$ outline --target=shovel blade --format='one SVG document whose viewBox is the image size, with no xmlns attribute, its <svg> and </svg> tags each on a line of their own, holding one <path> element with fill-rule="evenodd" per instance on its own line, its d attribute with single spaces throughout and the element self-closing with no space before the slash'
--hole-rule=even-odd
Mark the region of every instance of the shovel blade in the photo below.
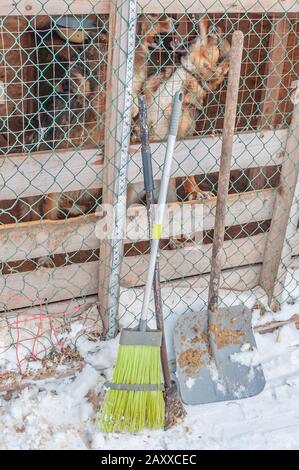
<svg viewBox="0 0 299 470">
<path fill-rule="evenodd" d="M 208 333 L 208 312 L 204 311 L 184 315 L 177 321 L 174 331 L 174 343 L 177 367 L 176 374 L 182 399 L 185 404 L 200 404 L 246 398 L 253 396 L 261 392 L 265 385 L 265 379 L 261 365 L 257 358 L 256 344 L 251 325 L 251 312 L 246 306 L 236 306 L 229 308 L 222 308 L 212 315 Z"/>
</svg>

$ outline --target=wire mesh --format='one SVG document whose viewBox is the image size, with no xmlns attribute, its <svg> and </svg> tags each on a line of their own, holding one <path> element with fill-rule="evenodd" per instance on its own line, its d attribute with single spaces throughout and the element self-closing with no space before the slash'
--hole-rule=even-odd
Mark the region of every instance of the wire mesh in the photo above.
<svg viewBox="0 0 299 470">
<path fill-rule="evenodd" d="M 261 284 L 268 294 L 276 288 L 266 286 L 265 264 L 268 234 L 274 231 L 273 258 L 280 262 L 276 282 L 280 284 L 279 303 L 297 295 L 299 282 L 293 267 L 298 266 L 298 185 L 289 189 L 294 195 L 288 222 L 274 228 L 271 219 L 278 206 L 277 197 L 287 185 L 287 178 L 281 181 L 282 166 L 298 176 L 298 148 L 286 150 L 286 142 L 291 132 L 298 145 L 296 91 L 299 69 L 299 13 L 286 1 L 285 11 L 264 12 L 259 1 L 257 11 L 241 10 L 242 1 L 237 1 L 237 10 L 199 6 L 200 14 L 191 2 L 159 2 L 152 12 L 149 4 L 139 0 L 131 104 L 131 128 L 127 185 L 128 224 L 132 222 L 136 237 L 130 238 L 127 232 L 122 243 L 120 288 L 101 290 L 98 304 L 103 334 L 107 313 L 101 306 L 104 297 L 113 296 L 119 311 L 108 323 L 112 335 L 119 324 L 133 325 L 138 315 L 149 255 L 149 242 L 144 223 L 145 209 L 139 135 L 137 97 L 143 91 L 147 99 L 152 156 L 157 192 L 163 163 L 171 97 L 180 88 L 184 94 L 184 102 L 169 196 L 168 216 L 174 220 L 176 211 L 180 211 L 180 230 L 174 235 L 164 233 L 161 242 L 161 275 L 165 315 L 171 323 L 174 316 L 189 310 L 202 308 L 206 301 L 213 232 L 219 163 L 232 33 L 239 28 L 244 34 L 244 43 L 224 248 L 221 302 L 228 303 L 252 299 L 252 290 Z M 101 257 L 101 234 L 118 214 L 109 215 L 99 224 L 99 214 L 103 214 L 104 191 L 111 190 L 123 168 L 116 168 L 113 152 L 107 159 L 106 149 L 126 110 L 118 109 L 119 121 L 108 125 L 108 119 L 125 87 L 121 74 L 125 64 L 112 65 L 114 51 L 127 43 L 130 24 L 126 17 L 118 43 L 111 34 L 114 18 L 127 1 L 118 1 L 109 14 L 98 0 L 80 12 L 71 5 L 61 14 L 52 7 L 50 14 L 42 1 L 40 10 L 30 16 L 22 11 L 0 17 L 0 157 L 1 177 L 0 210 L 1 277 L 0 284 L 0 317 L 5 339 L 0 338 L 0 356 L 15 351 L 17 368 L 27 358 L 41 357 L 60 347 L 56 329 L 64 331 L 65 325 L 51 327 L 50 316 L 73 318 L 78 311 L 83 333 L 89 334 L 94 323 L 90 320 L 86 329 L 86 308 L 99 292 L 99 268 L 103 263 L 107 278 L 115 268 L 111 259 Z M 111 76 L 118 76 L 119 89 L 109 90 Z M 20 315 L 30 318 L 30 328 L 18 320 Z M 47 318 L 47 327 L 39 328 L 42 315 Z M 116 240 L 111 240 L 111 253 L 115 255 Z M 20 343 L 23 343 L 23 357 L 19 358 Z M 30 313 L 40 305 L 40 315 Z M 61 301 L 53 315 L 50 309 Z M 284 198 L 286 214 L 290 208 Z"/>
</svg>

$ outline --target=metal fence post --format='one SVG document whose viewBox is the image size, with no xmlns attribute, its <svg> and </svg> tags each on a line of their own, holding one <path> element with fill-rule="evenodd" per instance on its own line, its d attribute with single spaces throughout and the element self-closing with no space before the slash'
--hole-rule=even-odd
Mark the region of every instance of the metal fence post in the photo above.
<svg viewBox="0 0 299 470">
<path fill-rule="evenodd" d="M 115 333 L 118 308 L 120 280 L 120 271 L 123 252 L 123 236 L 126 211 L 126 198 L 128 149 L 130 137 L 130 129 L 132 96 L 131 95 L 134 65 L 136 22 L 137 17 L 136 10 L 136 0 L 115 0 L 111 2 L 110 13 L 108 75 L 108 84 L 106 106 L 105 143 L 105 150 L 103 180 L 103 204 L 109 204 L 114 210 L 114 222 L 110 231 L 100 242 L 99 291 L 99 299 L 101 303 L 101 315 L 103 319 L 106 337 L 112 337 Z"/>
</svg>

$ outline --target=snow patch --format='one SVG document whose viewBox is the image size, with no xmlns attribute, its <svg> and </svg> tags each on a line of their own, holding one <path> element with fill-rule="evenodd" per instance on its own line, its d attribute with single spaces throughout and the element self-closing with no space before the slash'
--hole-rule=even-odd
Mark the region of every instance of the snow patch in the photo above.
<svg viewBox="0 0 299 470">
<path fill-rule="evenodd" d="M 248 367 L 252 367 L 257 366 L 261 362 L 259 354 L 256 348 L 252 348 L 254 349 L 250 351 L 246 350 L 244 351 L 243 352 L 241 347 L 241 352 L 235 353 L 230 356 L 231 361 Z"/>
<path fill-rule="evenodd" d="M 238 400 L 186 407 L 188 413 L 184 422 L 166 432 L 145 430 L 139 434 L 104 434 L 97 429 L 96 422 L 98 404 L 93 404 L 89 394 L 99 392 L 105 381 L 111 376 L 113 364 L 117 354 L 118 338 L 102 342 L 84 337 L 80 332 L 81 325 L 72 325 L 70 335 L 87 364 L 75 379 L 67 378 L 34 384 L 6 401 L 0 396 L 1 449 L 83 449 L 120 450 L 141 448 L 146 450 L 163 449 L 183 450 L 202 449 L 299 449 L 299 416 L 294 406 L 299 400 L 299 332 L 292 323 L 271 333 L 255 335 L 260 359 L 255 351 L 250 351 L 246 345 L 234 358 L 239 363 L 248 365 L 250 375 L 255 364 L 261 360 L 267 384 L 262 393 L 249 399 Z M 172 345 L 172 331 L 176 318 L 186 311 L 196 311 L 204 308 L 207 298 L 192 289 L 172 289 L 168 287 L 161 290 L 165 303 L 166 330 L 168 344 Z M 142 301 L 143 289 L 123 289 L 120 302 L 122 321 L 125 326 L 132 326 Z M 220 297 L 221 304 L 230 306 L 242 302 L 252 309 L 258 291 L 238 293 L 223 291 Z M 262 317 L 257 310 L 253 317 L 256 325 L 276 319 L 286 319 L 298 312 L 298 304 L 286 305 L 281 313 L 266 312 Z M 299 270 L 287 285 L 294 298 L 299 297 Z M 14 359 L 9 350 L 0 355 L 0 367 L 4 370 Z M 221 383 L 216 367 L 213 363 L 209 370 L 217 387 L 225 386 Z M 244 390 L 238 389 L 235 394 L 240 398 Z M 64 337 L 68 342 L 68 333 Z"/>
<path fill-rule="evenodd" d="M 190 376 L 186 382 L 186 384 L 187 388 L 191 389 L 193 387 L 195 383 L 195 379 L 191 377 Z"/>
</svg>

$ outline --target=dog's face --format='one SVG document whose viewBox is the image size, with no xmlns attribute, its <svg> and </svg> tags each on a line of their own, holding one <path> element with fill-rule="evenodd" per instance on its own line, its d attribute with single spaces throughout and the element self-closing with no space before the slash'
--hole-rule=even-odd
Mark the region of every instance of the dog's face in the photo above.
<svg viewBox="0 0 299 470">
<path fill-rule="evenodd" d="M 141 24 L 141 36 L 142 42 L 147 44 L 148 47 L 152 48 L 159 47 L 161 40 L 161 36 L 173 31 L 173 19 L 165 15 L 147 15 L 142 17 Z"/>
<path fill-rule="evenodd" d="M 200 35 L 190 40 L 189 39 L 182 41 L 177 40 L 172 43 L 172 47 L 176 53 L 180 54 L 180 62 L 186 69 L 192 73 L 201 75 L 202 77 L 206 77 L 207 68 L 215 67 L 220 60 L 223 37 L 223 32 L 221 28 L 213 25 L 208 28 L 208 25 L 206 19 L 201 21 L 200 26 Z"/>
</svg>

